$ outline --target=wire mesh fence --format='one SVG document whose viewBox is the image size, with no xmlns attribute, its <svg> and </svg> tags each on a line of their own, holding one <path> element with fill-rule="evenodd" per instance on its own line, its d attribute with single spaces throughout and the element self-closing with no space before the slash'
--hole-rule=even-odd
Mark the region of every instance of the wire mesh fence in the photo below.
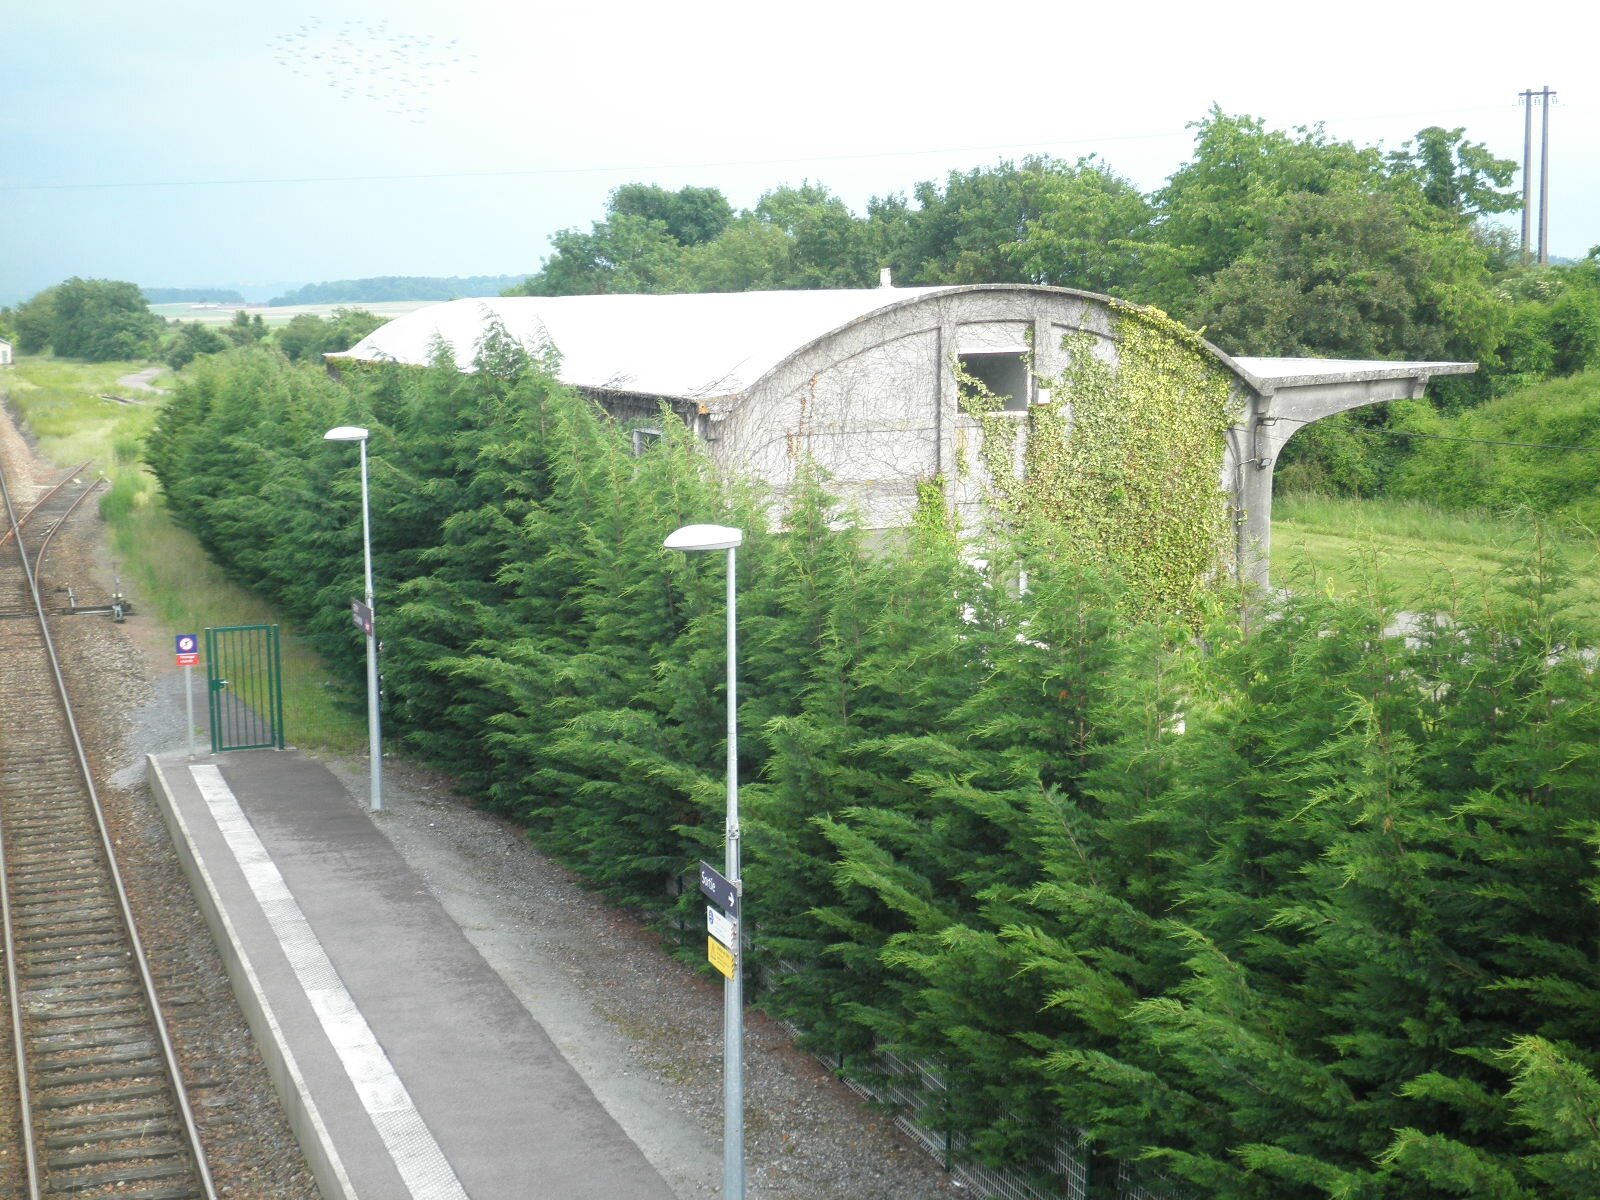
<svg viewBox="0 0 1600 1200">
<path fill-rule="evenodd" d="M 1089 1200 L 1090 1158 L 1082 1133 L 1064 1128 L 1058 1133 L 1049 1156 L 1013 1169 L 992 1168 L 971 1157 L 969 1138 L 949 1128 L 944 1098 L 948 1085 L 932 1066 L 879 1049 L 873 1057 L 870 1072 L 849 1072 L 817 1054 L 852 1091 L 889 1112 L 896 1125 L 977 1196 L 990 1200 Z M 794 974 L 798 969 L 789 963 L 769 964 L 769 970 L 778 974 Z M 805 1030 L 787 1019 L 781 1023 L 800 1041 Z"/>
</svg>

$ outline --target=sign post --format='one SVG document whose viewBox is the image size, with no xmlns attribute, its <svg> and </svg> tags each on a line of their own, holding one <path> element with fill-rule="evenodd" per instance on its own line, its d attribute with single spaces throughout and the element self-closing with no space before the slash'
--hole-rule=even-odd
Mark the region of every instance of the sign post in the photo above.
<svg viewBox="0 0 1600 1200">
<path fill-rule="evenodd" d="M 195 729 L 193 703 L 192 678 L 192 669 L 198 659 L 196 635 L 189 633 L 177 635 L 175 639 L 176 664 L 184 667 L 186 709 L 188 726 L 189 757 L 191 761 L 195 756 Z"/>
</svg>

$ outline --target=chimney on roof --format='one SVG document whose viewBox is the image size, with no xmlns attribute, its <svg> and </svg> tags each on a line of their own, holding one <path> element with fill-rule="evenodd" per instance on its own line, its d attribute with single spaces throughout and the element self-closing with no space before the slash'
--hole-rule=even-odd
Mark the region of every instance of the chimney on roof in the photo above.
<svg viewBox="0 0 1600 1200">
<path fill-rule="evenodd" d="M 882 288 L 892 288 L 891 268 L 887 267 L 880 268 L 880 277 L 879 286 Z"/>
</svg>

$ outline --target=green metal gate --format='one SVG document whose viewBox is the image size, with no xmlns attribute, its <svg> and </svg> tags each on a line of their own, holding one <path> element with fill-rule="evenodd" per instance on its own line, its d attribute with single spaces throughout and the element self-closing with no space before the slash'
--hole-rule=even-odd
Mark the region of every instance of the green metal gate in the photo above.
<svg viewBox="0 0 1600 1200">
<path fill-rule="evenodd" d="M 262 748 L 284 749 L 283 706 L 278 625 L 255 625 L 206 628 L 205 643 L 212 752 Z"/>
</svg>

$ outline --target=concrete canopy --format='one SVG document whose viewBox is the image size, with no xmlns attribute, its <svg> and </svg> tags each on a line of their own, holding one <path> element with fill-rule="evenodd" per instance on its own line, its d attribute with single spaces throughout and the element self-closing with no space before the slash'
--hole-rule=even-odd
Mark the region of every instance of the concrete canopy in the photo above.
<svg viewBox="0 0 1600 1200">
<path fill-rule="evenodd" d="M 664 401 L 692 427 L 718 465 L 763 480 L 781 500 L 800 460 L 817 460 L 869 530 L 895 528 L 910 522 L 918 482 L 945 478 L 951 506 L 967 523 L 982 514 L 982 486 L 962 466 L 977 459 L 978 423 L 960 411 L 954 364 L 1006 372 L 1017 395 L 1014 416 L 1025 438 L 1030 406 L 1072 401 L 1051 395 L 1039 383 L 1062 373 L 1064 336 L 1087 332 L 1100 356 L 1117 359 L 1115 301 L 1095 294 L 1033 285 L 994 284 L 945 287 L 460 300 L 421 309 L 382 326 L 346 352 L 327 355 L 331 364 L 378 362 L 425 365 L 444 342 L 458 367 L 469 371 L 485 333 L 495 324 L 531 351 L 553 350 L 557 378 L 594 395 L 619 418 L 654 418 Z M 1284 443 L 1303 425 L 1349 408 L 1421 395 L 1430 377 L 1475 371 L 1476 363 L 1230 357 L 1207 345 L 1232 381 L 1240 412 L 1219 461 L 1219 483 L 1232 508 L 1236 535 L 1233 567 L 1242 577 L 1264 583 L 1269 555 L 1272 467 Z"/>
</svg>

